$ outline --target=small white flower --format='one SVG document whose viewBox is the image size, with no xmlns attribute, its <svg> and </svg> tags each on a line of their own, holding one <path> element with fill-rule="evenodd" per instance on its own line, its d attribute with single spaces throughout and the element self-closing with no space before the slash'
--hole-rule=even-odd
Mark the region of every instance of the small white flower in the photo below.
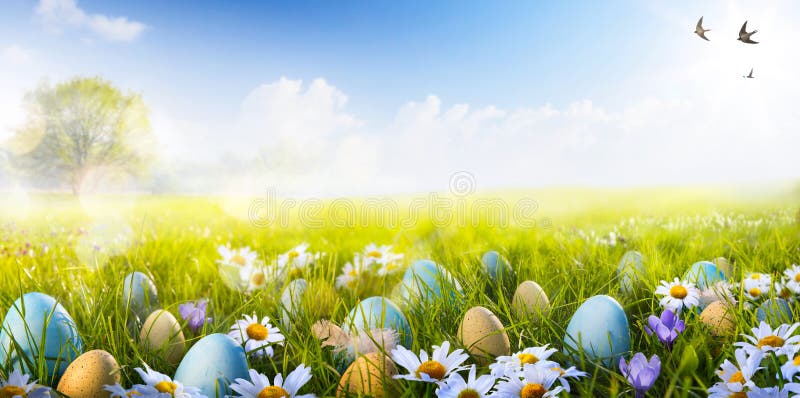
<svg viewBox="0 0 800 398">
<path fill-rule="evenodd" d="M 378 246 L 373 243 L 366 247 L 363 254 L 364 264 L 366 266 L 379 265 L 378 274 L 382 276 L 388 275 L 400 270 L 401 262 L 403 258 L 403 254 L 392 253 L 392 246 L 386 245 Z"/>
<path fill-rule="evenodd" d="M 392 358 L 397 364 L 406 369 L 410 373 L 403 375 L 395 375 L 394 378 L 435 383 L 442 383 L 453 372 L 457 372 L 464 368 L 460 365 L 468 359 L 468 354 L 464 353 L 460 348 L 448 354 L 450 346 L 449 341 L 444 341 L 441 346 L 433 346 L 434 350 L 430 359 L 426 351 L 421 350 L 418 357 L 411 351 L 401 346 L 391 351 Z"/>
<path fill-rule="evenodd" d="M 774 330 L 767 322 L 762 321 L 758 327 L 751 329 L 754 335 L 743 335 L 747 342 L 738 342 L 733 345 L 740 347 L 745 350 L 748 354 L 752 355 L 756 352 L 764 352 L 762 353 L 774 352 L 778 355 L 792 355 L 793 346 L 800 342 L 800 336 L 792 336 L 793 332 L 800 326 L 800 324 L 796 323 L 791 325 L 783 324 Z"/>
<path fill-rule="evenodd" d="M 355 254 L 353 261 L 345 264 L 341 275 L 337 276 L 335 284 L 337 288 L 354 288 L 356 283 L 359 279 L 363 269 L 362 264 L 363 264 L 361 256 Z"/>
<path fill-rule="evenodd" d="M 103 389 L 109 393 L 111 398 L 133 398 L 137 395 L 141 395 L 136 390 L 132 388 L 127 390 L 119 384 L 112 385 L 104 385 Z"/>
<path fill-rule="evenodd" d="M 250 272 L 250 268 L 254 266 L 257 260 L 257 254 L 248 247 L 245 247 L 237 249 L 233 249 L 229 246 L 218 246 L 218 252 L 222 259 L 217 261 L 218 264 L 238 267 L 240 271 L 240 278 L 243 280 L 247 280 Z"/>
<path fill-rule="evenodd" d="M 558 350 L 550 349 L 548 345 L 540 347 L 529 347 L 510 356 L 500 356 L 496 358 L 495 362 L 489 365 L 492 375 L 498 378 L 506 376 L 510 376 L 515 374 L 522 370 L 524 365 L 528 364 L 538 366 L 543 366 L 550 368 L 559 365 L 551 361 L 547 361 L 550 356 Z"/>
<path fill-rule="evenodd" d="M 800 265 L 793 265 L 786 269 L 783 274 L 786 280 L 786 286 L 795 294 L 800 294 Z"/>
<path fill-rule="evenodd" d="M 309 394 L 297 395 L 299 390 L 312 378 L 311 372 L 309 368 L 302 364 L 293 371 L 290 372 L 284 381 L 282 374 L 277 374 L 274 379 L 274 383 L 271 383 L 268 377 L 259 373 L 255 370 L 249 370 L 250 377 L 251 381 L 240 378 L 236 379 L 230 388 L 244 398 L 276 397 L 295 398 L 315 398 L 316 394 Z"/>
<path fill-rule="evenodd" d="M 146 366 L 144 370 L 141 368 L 135 368 L 135 370 L 140 376 L 145 384 L 138 384 L 133 387 L 137 394 L 131 394 L 143 398 L 208 398 L 196 387 L 183 386 L 180 382 L 174 381 L 168 376 L 155 371 Z"/>
<path fill-rule="evenodd" d="M 664 296 L 660 301 L 660 305 L 665 308 L 671 310 L 676 313 L 680 313 L 684 307 L 688 309 L 698 305 L 700 293 L 693 283 L 686 282 L 675 278 L 673 282 L 661 281 L 661 285 L 656 288 L 654 294 Z"/>
<path fill-rule="evenodd" d="M 304 269 L 308 265 L 312 263 L 316 256 L 308 252 L 309 244 L 307 243 L 301 243 L 301 244 L 290 250 L 285 253 L 279 255 L 277 260 L 279 268 L 287 271 L 291 274 L 293 272 Z"/>
<path fill-rule="evenodd" d="M 760 368 L 760 364 L 764 354 L 758 350 L 750 356 L 744 349 L 737 349 L 735 352 L 736 365 L 726 359 L 721 366 L 721 369 L 716 372 L 722 381 L 709 389 L 710 393 L 721 393 L 725 392 L 729 395 L 717 395 L 727 397 L 734 393 L 738 393 L 747 391 L 747 389 L 755 387 L 752 377 Z"/>
<path fill-rule="evenodd" d="M 511 377 L 499 383 L 496 388 L 495 396 L 499 398 L 540 397 L 548 397 L 557 396 L 565 389 L 561 386 L 553 386 L 554 382 L 558 379 L 560 372 L 533 365 L 525 365 L 522 371 Z"/>
<path fill-rule="evenodd" d="M 572 366 L 566 369 L 562 369 L 557 363 L 553 362 L 556 366 L 549 368 L 554 371 L 559 372 L 558 380 L 566 392 L 570 393 L 571 387 L 570 389 L 569 379 L 577 379 L 582 377 L 586 377 L 588 373 L 581 371 L 577 370 L 576 366 Z"/>
<path fill-rule="evenodd" d="M 474 364 L 470 366 L 467 381 L 458 373 L 452 373 L 445 382 L 440 385 L 436 390 L 437 397 L 442 398 L 461 398 L 465 397 L 476 398 L 483 398 L 488 396 L 489 392 L 495 384 L 496 379 L 491 375 L 483 375 L 476 378 L 476 368 Z"/>
<path fill-rule="evenodd" d="M 35 388 L 36 386 L 36 381 L 30 381 L 30 376 L 22 373 L 19 370 L 15 369 L 8 375 L 8 380 L 0 379 L 0 397 L 7 398 L 13 398 L 17 397 L 26 398 L 41 398 L 49 396 L 49 389 L 44 387 Z"/>
<path fill-rule="evenodd" d="M 244 319 L 238 320 L 230 329 L 228 335 L 240 344 L 244 344 L 245 350 L 248 354 L 258 357 L 265 356 L 272 357 L 273 352 L 272 344 L 283 345 L 284 337 L 278 328 L 271 325 L 269 317 L 263 317 L 260 322 L 255 315 L 251 316 L 244 315 Z"/>
<path fill-rule="evenodd" d="M 781 298 L 785 300 L 790 304 L 795 301 L 795 292 L 789 287 L 789 283 L 785 280 L 781 280 L 780 282 L 775 282 L 774 287 L 776 296 Z"/>
<path fill-rule="evenodd" d="M 758 387 L 754 387 L 748 391 L 747 396 L 749 398 L 788 398 L 790 393 L 796 394 L 800 392 L 800 384 L 796 383 L 785 383 L 782 388 L 778 387 L 768 387 L 762 388 Z M 795 397 L 798 395 L 792 395 Z"/>
<path fill-rule="evenodd" d="M 781 373 L 783 376 L 785 381 L 791 381 L 796 373 L 800 373 L 800 355 L 798 352 L 800 347 L 796 346 L 794 350 L 795 354 L 789 355 L 787 362 L 781 366 Z"/>
<path fill-rule="evenodd" d="M 748 273 L 745 278 L 741 283 L 743 289 L 746 297 L 751 300 L 760 300 L 768 296 L 772 284 L 771 275 L 759 273 Z"/>
</svg>

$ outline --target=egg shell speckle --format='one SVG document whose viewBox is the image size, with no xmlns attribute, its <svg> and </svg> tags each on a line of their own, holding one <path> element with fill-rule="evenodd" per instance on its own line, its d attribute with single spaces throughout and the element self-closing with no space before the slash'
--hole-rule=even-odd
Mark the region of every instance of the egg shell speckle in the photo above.
<svg viewBox="0 0 800 398">
<path fill-rule="evenodd" d="M 185 385 L 197 387 L 208 397 L 224 396 L 232 393 L 228 386 L 238 377 L 250 381 L 247 362 L 244 348 L 227 335 L 216 333 L 205 336 L 200 340 L 187 352 L 176 371 L 174 379 Z"/>
<path fill-rule="evenodd" d="M 468 309 L 459 327 L 458 334 L 458 338 L 462 343 L 480 364 L 487 364 L 493 357 L 505 355 L 510 355 L 510 342 L 502 324 L 495 314 L 486 308 L 479 306 Z"/>
<path fill-rule="evenodd" d="M 140 343 L 145 350 L 153 351 L 163 355 L 167 362 L 174 365 L 179 363 L 185 352 L 185 338 L 180 325 L 176 318 L 169 312 L 164 310 L 156 310 L 148 316 L 143 325 L 139 335 Z"/>
<path fill-rule="evenodd" d="M 85 353 L 78 357 L 68 366 L 61 379 L 57 387 L 59 392 L 72 398 L 106 398 L 110 396 L 109 392 L 104 390 L 104 385 L 113 385 L 121 382 L 121 375 L 119 371 L 119 365 L 111 354 L 103 350 L 93 350 Z"/>
<path fill-rule="evenodd" d="M 631 340 L 628 319 L 621 305 L 612 297 L 604 295 L 598 295 L 589 298 L 576 310 L 567 327 L 564 339 L 564 352 L 577 360 L 580 350 L 590 361 L 600 361 L 607 367 L 617 363 L 620 356 L 631 350 Z"/>
<path fill-rule="evenodd" d="M 382 353 L 369 353 L 358 358 L 349 366 L 340 379 L 337 391 L 337 397 L 344 397 L 348 394 L 368 395 L 377 398 L 395 396 L 396 390 L 396 382 L 392 377 L 398 374 L 397 368 L 391 360 Z"/>
<path fill-rule="evenodd" d="M 517 317 L 521 318 L 526 317 L 534 322 L 538 322 L 543 317 L 547 316 L 550 304 L 547 296 L 543 289 L 535 282 L 531 281 L 524 281 L 517 287 L 512 300 L 512 307 Z"/>
<path fill-rule="evenodd" d="M 701 322 L 708 326 L 710 333 L 716 336 L 729 336 L 734 334 L 736 330 L 736 320 L 730 305 L 722 301 L 716 301 L 711 303 L 701 312 L 700 317 Z"/>
</svg>

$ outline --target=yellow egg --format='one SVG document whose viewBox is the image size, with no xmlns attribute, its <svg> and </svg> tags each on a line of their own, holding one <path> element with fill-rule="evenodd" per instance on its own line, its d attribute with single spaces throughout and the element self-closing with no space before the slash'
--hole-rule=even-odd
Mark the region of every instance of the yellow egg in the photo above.
<svg viewBox="0 0 800 398">
<path fill-rule="evenodd" d="M 57 391 L 72 398 L 108 398 L 110 393 L 104 390 L 104 386 L 120 383 L 121 379 L 118 363 L 110 353 L 102 350 L 92 350 L 77 357 L 66 369 L 57 387 Z"/>
<path fill-rule="evenodd" d="M 140 343 L 143 348 L 161 355 L 171 364 L 178 364 L 185 353 L 185 339 L 179 323 L 175 317 L 169 312 L 164 310 L 156 310 L 148 316 L 144 323 L 140 332 Z"/>
<path fill-rule="evenodd" d="M 710 304 L 701 312 L 700 319 L 704 324 L 708 326 L 711 333 L 716 336 L 729 336 L 735 334 L 736 328 L 736 320 L 733 312 L 733 308 L 728 304 L 722 301 L 715 301 Z"/>
<path fill-rule="evenodd" d="M 528 317 L 532 322 L 537 322 L 548 313 L 550 304 L 547 296 L 543 289 L 535 282 L 531 281 L 525 281 L 518 286 L 512 300 L 512 307 L 517 317 L 521 318 Z"/>
<path fill-rule="evenodd" d="M 399 373 L 393 362 L 382 353 L 375 352 L 361 356 L 352 363 L 343 374 L 337 390 L 337 397 L 343 397 L 349 394 L 360 395 L 367 395 L 372 397 L 379 398 L 395 396 L 396 390 L 396 382 L 392 377 Z"/>
<path fill-rule="evenodd" d="M 493 357 L 504 355 L 510 355 L 510 342 L 502 324 L 498 318 L 489 310 L 479 305 L 468 310 L 463 319 L 459 327 L 458 334 L 458 338 L 462 343 L 475 358 L 479 364 L 484 365 L 490 362 Z"/>
</svg>

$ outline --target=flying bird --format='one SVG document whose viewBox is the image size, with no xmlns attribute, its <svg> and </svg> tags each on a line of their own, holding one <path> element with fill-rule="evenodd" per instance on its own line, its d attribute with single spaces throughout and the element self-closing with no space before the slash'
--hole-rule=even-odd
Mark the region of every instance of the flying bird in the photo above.
<svg viewBox="0 0 800 398">
<path fill-rule="evenodd" d="M 711 41 L 705 36 L 705 32 L 710 31 L 710 29 L 704 29 L 702 25 L 703 21 L 703 17 L 701 16 L 697 23 L 695 32 L 698 36 L 707 41 Z"/>
<path fill-rule="evenodd" d="M 758 42 L 751 40 L 751 36 L 756 33 L 758 32 L 758 30 L 754 30 L 754 31 L 748 33 L 746 30 L 747 21 L 745 21 L 740 30 L 738 40 L 748 44 L 758 44 Z"/>
<path fill-rule="evenodd" d="M 742 77 L 745 78 L 752 78 L 750 79 L 754 78 L 753 73 L 753 68 L 751 68 L 751 70 L 749 74 Z"/>
</svg>

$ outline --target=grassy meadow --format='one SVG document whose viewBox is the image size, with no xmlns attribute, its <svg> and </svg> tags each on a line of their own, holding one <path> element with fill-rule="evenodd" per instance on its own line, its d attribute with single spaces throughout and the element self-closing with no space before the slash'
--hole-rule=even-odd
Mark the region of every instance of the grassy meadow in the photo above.
<svg viewBox="0 0 800 398">
<path fill-rule="evenodd" d="M 551 359 L 565 364 L 570 362 L 561 351 L 565 329 L 573 313 L 584 300 L 599 293 L 613 296 L 624 308 L 631 326 L 632 351 L 661 357 L 661 374 L 648 396 L 669 397 L 707 396 L 706 390 L 718 380 L 715 373 L 724 359 L 732 359 L 734 338 L 713 338 L 695 316 L 685 317 L 686 329 L 670 351 L 643 330 L 649 315 L 662 312 L 654 291 L 660 281 L 681 277 L 692 263 L 724 256 L 733 263 L 732 282 L 751 271 L 779 274 L 800 260 L 800 218 L 797 191 L 720 188 L 663 188 L 627 190 L 563 189 L 486 193 L 470 197 L 467 209 L 480 197 L 499 198 L 510 204 L 524 197 L 536 200 L 535 226 L 513 221 L 498 226 L 485 213 L 443 226 L 426 214 L 405 225 L 387 225 L 366 214 L 354 214 L 355 225 L 303 225 L 298 210 L 287 215 L 288 225 L 256 226 L 247 217 L 251 199 L 214 197 L 114 196 L 81 199 L 53 194 L 10 195 L 0 200 L 0 314 L 4 314 L 21 293 L 39 291 L 55 297 L 72 314 L 87 349 L 105 349 L 122 365 L 123 386 L 140 381 L 133 369 L 145 363 L 164 374 L 173 375 L 176 366 L 140 348 L 126 326 L 128 316 L 123 309 L 122 288 L 124 275 L 135 270 L 149 274 L 157 286 L 160 305 L 178 317 L 178 304 L 208 297 L 210 322 L 198 335 L 183 329 L 190 344 L 209 332 L 225 332 L 244 314 L 267 315 L 282 328 L 287 340 L 271 359 L 251 362 L 250 366 L 270 376 L 290 371 L 302 363 L 312 368 L 313 378 L 302 391 L 324 396 L 334 396 L 340 376 L 335 368 L 333 354 L 310 333 L 311 325 L 322 317 L 340 323 L 359 299 L 380 294 L 391 298 L 402 272 L 357 284 L 353 289 L 333 289 L 342 266 L 369 243 L 393 245 L 395 252 L 404 254 L 404 264 L 426 257 L 446 267 L 464 287 L 464 298 L 404 309 L 414 333 L 413 351 L 428 350 L 446 340 L 459 347 L 456 331 L 465 310 L 478 304 L 493 311 L 506 327 L 513 350 L 548 344 L 560 350 Z M 248 295 L 231 289 L 221 281 L 217 268 L 218 246 L 251 247 L 267 262 L 305 241 L 313 251 L 327 254 L 301 276 L 323 288 L 314 294 L 303 316 L 294 319 L 290 330 L 279 324 L 282 281 L 268 281 L 267 287 Z M 590 376 L 573 382 L 572 396 L 634 396 L 618 368 L 606 369 L 587 362 L 574 364 Z M 545 291 L 553 307 L 541 324 L 514 316 L 510 304 L 514 285 L 525 280 L 536 281 Z M 622 255 L 631 249 L 643 253 L 647 273 L 641 287 L 628 296 L 620 291 L 616 270 Z M 499 287 L 482 271 L 481 256 L 486 250 L 497 250 L 508 258 L 516 274 L 515 283 Z M 759 323 L 740 297 L 737 314 L 737 331 L 744 334 Z M 401 380 L 402 396 L 415 397 L 433 393 L 430 386 Z M 688 346 L 698 354 L 698 367 L 680 365 Z M 405 210 L 412 197 L 397 197 L 398 208 Z M 330 218 L 330 200 L 323 205 L 321 218 Z M 793 303 L 796 320 L 800 309 Z"/>
</svg>

